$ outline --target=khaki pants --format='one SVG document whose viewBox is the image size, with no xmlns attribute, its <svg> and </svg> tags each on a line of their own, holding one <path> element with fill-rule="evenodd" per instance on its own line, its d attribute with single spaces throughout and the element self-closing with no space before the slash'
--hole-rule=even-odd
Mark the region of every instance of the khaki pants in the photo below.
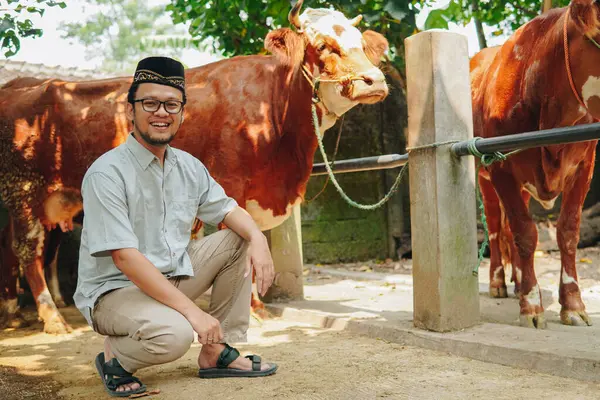
<svg viewBox="0 0 600 400">
<path fill-rule="evenodd" d="M 110 347 L 115 356 L 126 370 L 132 373 L 141 368 L 169 362 L 178 359 L 187 352 L 193 341 L 193 330 L 191 325 L 182 314 L 144 294 L 136 285 L 111 292 L 99 299 L 93 311 L 93 322 L 97 332 L 108 337 Z M 212 285 L 212 294 L 208 313 L 220 321 L 224 336 L 223 342 L 233 343 L 245 341 L 249 322 L 251 287 L 251 276 L 244 278 L 247 242 L 230 230 L 221 230 L 201 240 L 192 241 L 188 247 L 188 251 L 194 270 L 194 277 L 173 277 L 169 281 L 191 299 L 195 300 Z"/>
</svg>

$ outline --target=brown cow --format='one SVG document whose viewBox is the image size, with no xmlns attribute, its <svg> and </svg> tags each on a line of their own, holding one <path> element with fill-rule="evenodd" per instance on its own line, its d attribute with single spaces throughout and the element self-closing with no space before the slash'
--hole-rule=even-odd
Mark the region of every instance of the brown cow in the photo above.
<svg viewBox="0 0 600 400">
<path fill-rule="evenodd" d="M 600 40 L 600 5 L 592 0 L 573 0 L 567 8 L 552 10 L 523 26 L 499 49 L 491 49 L 472 62 L 472 81 L 475 136 L 490 137 L 595 122 L 600 116 L 600 49 L 592 42 Z M 557 236 L 562 265 L 559 295 L 561 323 L 571 325 L 583 325 L 591 323 L 585 310 L 577 280 L 575 261 L 582 205 L 592 177 L 597 141 L 550 146 L 526 150 L 509 157 L 507 161 L 493 165 L 479 177 L 490 227 L 491 250 L 490 293 L 497 297 L 507 297 L 502 262 L 512 263 L 513 275 L 520 300 L 521 325 L 540 328 L 545 326 L 540 290 L 534 272 L 534 253 L 537 242 L 537 231 L 528 209 L 530 195 L 549 207 L 562 192 L 562 204 L 557 226 Z M 510 230 L 503 224 L 503 220 L 507 220 Z"/>
<path fill-rule="evenodd" d="M 314 80 L 318 77 L 323 80 L 318 90 L 319 129 L 321 133 L 332 126 L 337 118 L 357 104 L 371 104 L 383 100 L 389 93 L 384 76 L 376 66 L 387 48 L 387 41 L 379 34 L 371 32 L 360 33 L 356 27 L 361 17 L 349 20 L 339 12 L 327 9 L 308 9 L 299 15 L 302 0 L 298 2 L 288 17 L 298 32 L 285 28 L 275 30 L 266 35 L 265 46 L 274 56 L 242 56 L 187 70 L 186 77 L 188 103 L 185 108 L 185 122 L 173 144 L 201 159 L 213 176 L 240 205 L 246 208 L 263 230 L 271 229 L 285 220 L 294 206 L 302 201 L 310 173 L 317 144 L 311 114 Z M 57 210 L 69 214 L 77 211 L 78 201 L 67 195 L 72 188 L 79 188 L 85 171 L 97 157 L 125 141 L 130 127 L 125 115 L 126 95 L 131 79 L 118 78 L 91 82 L 40 81 L 31 79 L 12 81 L 0 90 L 0 194 L 13 220 L 14 248 L 38 304 L 39 315 L 45 322 L 45 332 L 64 332 L 69 329 L 56 308 L 48 292 L 42 271 L 42 255 L 44 247 L 44 223 L 53 223 L 47 210 L 62 204 Z"/>
</svg>

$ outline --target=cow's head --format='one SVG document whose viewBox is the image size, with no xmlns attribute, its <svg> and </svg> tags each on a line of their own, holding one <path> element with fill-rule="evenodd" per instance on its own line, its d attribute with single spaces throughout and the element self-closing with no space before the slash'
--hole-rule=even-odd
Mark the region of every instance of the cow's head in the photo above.
<svg viewBox="0 0 600 400">
<path fill-rule="evenodd" d="M 318 95 L 328 111 L 340 116 L 358 103 L 371 104 L 381 101 L 387 96 L 388 90 L 383 73 L 377 66 L 388 49 L 388 41 L 381 35 L 372 31 L 360 32 L 356 27 L 361 19 L 361 15 L 349 21 L 341 12 L 328 9 L 307 9 L 300 15 L 300 9 L 304 0 L 299 0 L 289 14 L 290 23 L 296 27 L 297 32 L 284 28 L 270 32 L 265 41 L 265 48 L 287 63 L 299 68 L 306 67 L 306 78 L 314 81 L 318 79 L 322 81 L 319 86 Z"/>
<path fill-rule="evenodd" d="M 569 36 L 570 56 L 570 62 L 574 79 L 577 83 L 582 84 L 579 94 L 590 112 L 596 119 L 600 119 L 600 48 L 597 46 L 600 45 L 600 2 L 593 0 L 572 0 L 569 6 L 570 16 L 580 35 Z"/>
</svg>

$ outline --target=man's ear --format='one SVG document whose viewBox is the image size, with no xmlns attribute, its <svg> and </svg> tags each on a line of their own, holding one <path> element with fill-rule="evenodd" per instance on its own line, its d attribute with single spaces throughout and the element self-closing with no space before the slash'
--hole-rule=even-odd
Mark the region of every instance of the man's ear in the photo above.
<svg viewBox="0 0 600 400">
<path fill-rule="evenodd" d="M 134 112 L 133 107 L 131 103 L 127 102 L 126 109 L 126 115 L 127 119 L 133 123 L 134 119 Z"/>
</svg>

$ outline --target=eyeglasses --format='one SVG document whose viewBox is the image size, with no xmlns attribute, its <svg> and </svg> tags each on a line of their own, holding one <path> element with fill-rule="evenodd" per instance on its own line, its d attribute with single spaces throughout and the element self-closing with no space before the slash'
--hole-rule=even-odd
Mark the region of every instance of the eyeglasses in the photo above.
<svg viewBox="0 0 600 400">
<path fill-rule="evenodd" d="M 170 114 L 176 114 L 180 112 L 184 104 L 182 101 L 174 100 L 160 101 L 156 99 L 144 98 L 146 99 L 140 99 L 134 100 L 134 103 L 138 102 L 142 102 L 142 107 L 144 111 L 153 113 L 158 111 L 161 105 L 163 105 L 166 112 Z"/>
</svg>

